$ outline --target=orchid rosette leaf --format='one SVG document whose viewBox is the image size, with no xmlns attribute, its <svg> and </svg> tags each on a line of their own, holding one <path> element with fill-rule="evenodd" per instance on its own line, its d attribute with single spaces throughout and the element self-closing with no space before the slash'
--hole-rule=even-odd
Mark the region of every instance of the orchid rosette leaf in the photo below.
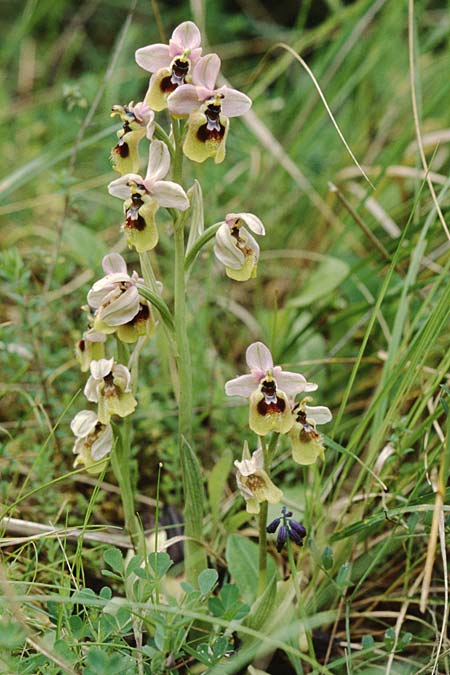
<svg viewBox="0 0 450 675">
<path fill-rule="evenodd" d="M 113 433 L 110 425 L 101 423 L 95 413 L 91 411 L 83 410 L 76 414 L 70 425 L 72 431 L 76 438 L 73 449 L 73 453 L 77 455 L 74 464 L 75 469 L 78 465 L 83 465 L 90 474 L 99 474 L 103 469 L 106 461 L 106 457 L 111 451 L 113 444 Z M 105 461 L 100 464 L 94 465 L 105 457 Z"/>
<path fill-rule="evenodd" d="M 174 31 L 168 45 L 158 43 L 138 49 L 135 54 L 136 63 L 145 70 L 153 74 L 150 80 L 148 91 L 144 102 L 156 111 L 160 111 L 167 107 L 167 97 L 181 85 L 192 81 L 192 71 L 194 66 L 201 58 L 201 35 L 197 26 L 192 21 L 187 21 L 180 24 Z"/>
<path fill-rule="evenodd" d="M 310 397 L 305 397 L 302 401 L 294 406 L 293 411 L 295 422 L 289 433 L 292 444 L 293 461 L 303 465 L 309 465 L 315 463 L 318 457 L 323 458 L 324 448 L 321 434 L 316 431 L 316 426 L 327 423 L 332 420 L 332 415 L 329 409 L 325 406 L 309 406 Z"/>
<path fill-rule="evenodd" d="M 91 375 L 88 380 L 84 389 L 84 393 L 88 401 L 94 402 L 98 404 L 98 421 L 103 424 L 108 424 L 112 415 L 117 415 L 121 417 L 125 417 L 133 413 L 136 407 L 137 403 L 131 390 L 131 376 L 129 370 L 124 365 L 116 363 L 113 359 L 101 359 L 98 361 L 91 361 L 90 368 Z"/>
<path fill-rule="evenodd" d="M 238 281 L 245 281 L 256 276 L 257 266 L 260 250 L 258 243 L 245 226 L 260 236 L 265 235 L 265 231 L 262 221 L 252 213 L 231 213 L 226 216 L 225 220 L 220 226 L 216 234 L 215 240 L 214 253 L 221 263 L 225 265 L 225 270 L 228 277 Z"/>
<path fill-rule="evenodd" d="M 111 161 L 114 170 L 123 175 L 129 173 L 136 173 L 139 169 L 140 158 L 139 155 L 139 143 L 141 139 L 145 137 L 150 141 L 154 131 L 154 113 L 146 104 L 141 102 L 136 104 L 132 101 L 127 106 L 113 105 L 111 116 L 118 115 L 123 123 L 122 129 L 117 132 L 118 142 L 111 152 Z"/>
<path fill-rule="evenodd" d="M 275 486 L 264 469 L 264 465 L 263 452 L 261 448 L 257 450 L 250 456 L 248 442 L 244 442 L 242 461 L 235 460 L 234 464 L 237 470 L 236 477 L 238 488 L 240 492 L 246 501 L 246 508 L 248 513 L 254 514 L 258 514 L 260 510 L 260 503 L 266 501 L 271 504 L 277 504 L 281 499 L 283 495 L 282 491 Z"/>
<path fill-rule="evenodd" d="M 189 208 L 189 199 L 181 186 L 171 181 L 163 180 L 170 168 L 170 155 L 166 145 L 158 140 L 154 140 L 150 145 L 148 166 L 145 178 L 135 173 L 129 173 L 109 183 L 108 190 L 111 195 L 124 200 L 125 221 L 122 228 L 127 237 L 128 245 L 134 248 L 140 253 L 153 249 L 158 244 L 158 233 L 155 221 L 155 215 L 160 206 L 177 209 L 183 211 Z"/>
<path fill-rule="evenodd" d="M 251 99 L 241 92 L 226 86 L 216 89 L 215 84 L 220 68 L 220 58 L 215 54 L 210 54 L 202 58 L 194 68 L 192 79 L 193 83 L 180 85 L 168 98 L 168 106 L 171 114 L 183 116 L 188 115 L 188 129 L 183 146 L 183 152 L 189 159 L 201 163 L 212 156 L 217 164 L 225 159 L 225 145 L 229 127 L 229 118 L 245 114 L 251 107 Z"/>
<path fill-rule="evenodd" d="M 225 386 L 226 395 L 249 398 L 249 426 L 256 434 L 264 436 L 273 431 L 285 434 L 289 432 L 295 421 L 291 408 L 290 399 L 294 398 L 298 393 L 317 390 L 317 385 L 309 382 L 301 374 L 282 370 L 281 366 L 274 366 L 272 356 L 269 349 L 261 342 L 257 342 L 250 345 L 246 352 L 246 362 L 252 374 L 239 376 L 227 382 Z"/>
</svg>

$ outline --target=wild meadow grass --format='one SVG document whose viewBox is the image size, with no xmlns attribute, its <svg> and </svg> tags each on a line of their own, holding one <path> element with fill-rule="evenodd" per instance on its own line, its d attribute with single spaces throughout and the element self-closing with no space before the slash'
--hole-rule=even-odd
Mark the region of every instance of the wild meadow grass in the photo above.
<svg viewBox="0 0 450 675">
<path fill-rule="evenodd" d="M 8 674 L 223 673 L 450 674 L 447 537 L 449 528 L 449 242 L 445 228 L 450 204 L 449 13 L 445 2 L 372 0 L 283 3 L 184 3 L 31 0 L 4 5 L 0 59 L 5 86 L 0 90 L 3 170 L 0 182 L 1 248 L 0 523 L 0 672 Z M 208 243 L 190 269 L 186 327 L 192 359 L 193 444 L 200 462 L 207 503 L 199 528 L 209 568 L 194 587 L 183 578 L 183 493 L 177 436 L 178 406 L 172 390 L 167 343 L 161 326 L 140 354 L 140 383 L 129 464 L 139 525 L 156 539 L 173 538 L 169 560 L 154 552 L 145 564 L 131 551 L 117 481 L 110 467 L 98 477 L 73 466 L 71 420 L 82 407 L 85 380 L 73 353 L 85 325 L 82 307 L 91 285 L 102 275 L 101 260 L 111 250 L 125 255 L 129 270 L 138 269 L 139 257 L 119 234 L 121 207 L 105 188 L 115 177 L 108 158 L 119 124 L 109 116 L 113 105 L 143 100 L 149 76 L 133 62 L 136 48 L 168 39 L 177 23 L 195 20 L 210 51 L 218 52 L 227 80 L 254 100 L 250 113 L 232 121 L 225 162 L 185 163 L 187 184 L 202 183 L 206 227 L 224 219 L 224 213 L 252 212 L 266 224 L 257 277 L 241 284 L 226 277 Z M 292 462 L 286 437 L 281 438 L 271 477 L 284 494 L 283 503 L 306 528 L 305 546 L 276 550 L 274 536 L 269 534 L 266 587 L 258 590 L 258 523 L 237 491 L 232 461 L 241 458 L 243 442 L 255 445 L 247 426 L 248 406 L 225 396 L 224 382 L 245 372 L 245 348 L 258 340 L 269 346 L 276 363 L 320 385 L 315 402 L 330 407 L 334 419 L 324 428 L 325 460 L 303 467 Z M 168 213 L 159 210 L 159 245 L 150 255 L 156 278 L 164 280 L 164 300 L 172 307 L 174 237 Z M 344 138 L 369 180 L 365 179 L 338 134 L 311 77 L 292 52 L 299 54 L 313 73 Z M 268 522 L 281 515 L 279 506 L 269 505 Z"/>
</svg>

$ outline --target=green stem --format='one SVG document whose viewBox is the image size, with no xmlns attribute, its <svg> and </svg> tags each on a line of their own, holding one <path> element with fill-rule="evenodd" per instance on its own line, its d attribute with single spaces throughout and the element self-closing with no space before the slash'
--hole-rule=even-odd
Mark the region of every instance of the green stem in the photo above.
<svg viewBox="0 0 450 675">
<path fill-rule="evenodd" d="M 185 565 L 187 581 L 193 585 L 197 585 L 197 578 L 201 571 L 207 567 L 206 555 L 202 545 L 203 497 L 203 488 L 200 465 L 192 447 L 192 372 L 190 350 L 187 328 L 186 296 L 184 262 L 185 256 L 184 229 L 184 219 L 178 216 L 174 222 L 175 257 L 174 284 L 174 314 L 177 351 L 177 364 L 179 384 L 178 396 L 179 410 L 178 428 L 179 432 L 179 446 L 185 505 L 184 515 L 185 525 Z M 175 182 L 182 183 L 182 154 L 180 125 L 178 120 L 173 120 L 173 125 L 176 148 L 172 176 Z"/>
<path fill-rule="evenodd" d="M 134 492 L 131 480 L 130 464 L 131 436 L 131 426 L 130 419 L 126 418 L 120 428 L 115 424 L 114 427 L 115 444 L 111 455 L 112 467 L 118 483 L 124 512 L 125 526 L 135 550 L 143 555 L 145 554 L 145 540 L 139 520 L 136 515 L 135 508 Z"/>
<path fill-rule="evenodd" d="M 268 502 L 264 501 L 260 506 L 259 521 L 259 567 L 258 590 L 258 595 L 262 594 L 266 588 L 267 580 L 267 524 Z M 263 436 L 261 439 L 261 443 L 263 451 L 264 461 L 264 469 L 270 479 L 270 472 L 273 456 L 275 452 L 279 436 L 275 431 L 271 438 L 268 447 Z"/>
<path fill-rule="evenodd" d="M 306 621 L 307 615 L 297 575 L 297 566 L 296 566 L 293 554 L 291 541 L 288 534 L 286 543 L 287 545 L 288 557 L 292 580 L 296 596 L 300 618 L 304 621 L 304 628 L 307 641 L 309 654 L 312 660 L 316 661 L 316 657 L 310 629 L 306 625 Z"/>
</svg>

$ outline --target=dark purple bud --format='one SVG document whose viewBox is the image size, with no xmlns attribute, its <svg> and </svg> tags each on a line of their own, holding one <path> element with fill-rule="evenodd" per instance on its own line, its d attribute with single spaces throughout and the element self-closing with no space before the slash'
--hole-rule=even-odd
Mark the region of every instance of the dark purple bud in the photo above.
<svg viewBox="0 0 450 675">
<path fill-rule="evenodd" d="M 268 533 L 275 533 L 280 523 L 281 518 L 276 518 L 270 523 L 269 524 L 266 529 Z"/>
<path fill-rule="evenodd" d="M 291 517 L 293 515 L 292 512 L 288 511 L 287 510 L 285 506 L 283 506 L 282 509 L 282 513 L 284 517 Z"/>
<path fill-rule="evenodd" d="M 302 537 L 294 530 L 289 529 L 289 535 L 290 539 L 296 543 L 297 545 L 302 546 L 303 544 Z"/>
<path fill-rule="evenodd" d="M 286 542 L 288 531 L 286 525 L 281 525 L 278 531 L 276 547 L 278 552 L 282 552 L 281 551 Z"/>
<path fill-rule="evenodd" d="M 302 538 L 306 537 L 307 533 L 305 527 L 300 523 L 292 519 L 291 519 L 289 524 L 291 529 L 301 538 Z"/>
</svg>

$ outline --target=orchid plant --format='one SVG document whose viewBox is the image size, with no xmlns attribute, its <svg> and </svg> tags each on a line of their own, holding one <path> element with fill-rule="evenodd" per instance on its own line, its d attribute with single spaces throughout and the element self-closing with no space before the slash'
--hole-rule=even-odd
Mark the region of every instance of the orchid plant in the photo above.
<svg viewBox="0 0 450 675">
<path fill-rule="evenodd" d="M 229 278 L 240 283 L 256 276 L 260 250 L 254 235 L 265 236 L 265 228 L 259 217 L 246 211 L 226 214 L 223 220 L 204 230 L 197 213 L 204 213 L 200 184 L 184 185 L 183 160 L 224 162 L 230 119 L 247 113 L 252 102 L 245 94 L 227 86 L 216 87 L 221 65 L 218 54 L 202 54 L 200 30 L 188 20 L 175 29 L 168 44 L 153 44 L 136 50 L 136 63 L 152 75 L 143 102 L 114 105 L 111 113 L 123 122 L 111 155 L 112 167 L 120 176 L 108 184 L 109 195 L 122 200 L 124 218 L 120 230 L 124 233 L 127 246 L 138 253 L 142 272 L 128 271 L 125 259 L 115 251 L 103 257 L 104 276 L 94 283 L 87 296 L 88 325 L 75 349 L 82 371 L 90 373 L 84 389 L 85 397 L 96 409 L 79 411 L 70 425 L 75 436 L 76 463 L 92 473 L 104 471 L 109 457 L 121 490 L 127 528 L 137 551 L 145 553 L 145 541 L 136 515 L 130 475 L 131 416 L 139 404 L 139 353 L 157 329 L 163 331 L 173 363 L 173 385 L 178 407 L 178 444 L 185 500 L 185 565 L 188 582 L 195 585 L 200 572 L 207 566 L 202 540 L 203 495 L 202 476 L 192 437 L 192 377 L 187 321 L 186 288 L 189 272 L 200 250 L 214 238 L 214 252 Z M 245 500 L 248 514 L 260 514 L 260 582 L 264 585 L 266 549 L 267 504 L 278 504 L 284 495 L 271 479 L 271 466 L 280 434 L 291 441 L 294 461 L 307 466 L 323 455 L 323 441 L 315 426 L 329 421 L 332 413 L 324 406 L 311 406 L 308 396 L 296 403 L 295 396 L 314 391 L 318 387 L 300 374 L 274 366 L 271 352 L 261 341 L 249 345 L 246 355 L 249 372 L 225 383 L 226 395 L 243 397 L 249 400 L 249 428 L 258 436 L 252 456 L 246 442 L 241 461 L 235 461 L 237 486 Z M 163 297 L 163 286 L 155 275 L 149 253 L 158 246 L 158 210 L 166 208 L 173 221 L 174 304 L 169 308 Z M 155 114 L 168 109 L 171 129 L 165 130 Z M 149 142 L 147 167 L 141 168 L 140 145 Z"/>
</svg>

